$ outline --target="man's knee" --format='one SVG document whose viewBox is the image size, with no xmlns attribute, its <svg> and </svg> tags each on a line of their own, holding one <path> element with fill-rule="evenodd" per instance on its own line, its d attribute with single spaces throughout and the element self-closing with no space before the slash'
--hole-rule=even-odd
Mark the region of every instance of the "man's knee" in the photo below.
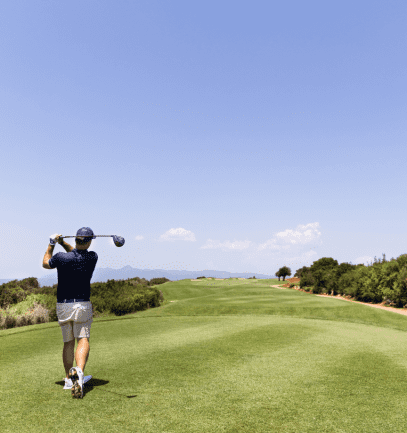
<svg viewBox="0 0 407 433">
<path fill-rule="evenodd" d="M 76 338 L 77 340 L 78 345 L 80 341 L 83 340 L 87 341 L 88 345 L 89 343 L 89 337 L 78 337 Z"/>
</svg>

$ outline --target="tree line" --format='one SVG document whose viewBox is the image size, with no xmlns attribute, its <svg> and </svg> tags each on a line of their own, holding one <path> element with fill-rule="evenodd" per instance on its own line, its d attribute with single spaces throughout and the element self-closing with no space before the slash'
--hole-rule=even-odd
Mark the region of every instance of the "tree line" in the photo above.
<svg viewBox="0 0 407 433">
<path fill-rule="evenodd" d="M 309 292 L 312 288 L 312 293 L 326 293 L 334 295 L 348 295 L 359 301 L 376 303 L 387 302 L 401 308 L 407 305 L 407 254 L 400 255 L 397 259 L 386 260 L 385 253 L 382 260 L 374 258 L 374 262 L 367 266 L 363 264 L 354 265 L 350 263 L 343 263 L 339 265 L 336 259 L 325 257 L 318 260 L 308 267 L 304 266 L 295 272 L 294 277 L 300 278 L 300 287 Z M 291 268 L 284 266 L 275 273 L 278 278 L 282 277 L 284 282 L 286 276 L 291 276 Z"/>
</svg>

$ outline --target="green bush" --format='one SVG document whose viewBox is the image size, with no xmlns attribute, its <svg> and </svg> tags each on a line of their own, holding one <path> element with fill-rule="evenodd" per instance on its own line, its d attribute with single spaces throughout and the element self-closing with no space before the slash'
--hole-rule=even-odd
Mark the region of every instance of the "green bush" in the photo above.
<svg viewBox="0 0 407 433">
<path fill-rule="evenodd" d="M 356 292 L 356 288 L 354 287 L 355 281 L 355 270 L 352 270 L 340 276 L 338 283 L 338 292 L 343 295 L 353 297 L 351 298 L 355 297 Z"/>
<path fill-rule="evenodd" d="M 91 286 L 91 290 L 90 292 L 91 296 L 106 298 L 114 297 L 121 286 L 123 286 L 122 281 L 109 280 L 105 283 L 98 282 L 96 283 L 92 283 Z"/>
<path fill-rule="evenodd" d="M 377 277 L 374 269 L 366 267 L 360 267 L 356 269 L 356 273 L 355 284 L 358 288 L 357 293 L 357 299 L 363 302 L 380 303 L 383 299 L 383 295 L 379 285 Z"/>
<path fill-rule="evenodd" d="M 16 318 L 13 316 L 9 314 L 8 313 L 5 317 L 4 325 L 4 329 L 10 329 L 15 327 L 16 322 Z"/>
<path fill-rule="evenodd" d="M 110 312 L 118 316 L 144 310 L 150 308 L 154 308 L 160 306 L 160 297 L 163 301 L 164 298 L 161 291 L 153 287 L 148 290 L 146 290 L 141 293 L 127 293 L 115 298 L 110 300 Z"/>
<path fill-rule="evenodd" d="M 154 278 L 149 281 L 149 284 L 150 286 L 155 285 L 163 284 L 170 281 L 170 280 L 164 277 L 160 277 L 162 278 Z"/>
<path fill-rule="evenodd" d="M 407 265 L 401 269 L 399 273 L 393 273 L 389 279 L 391 282 L 391 284 L 384 287 L 383 286 L 381 291 L 384 299 L 389 299 L 397 307 L 404 307 L 407 303 L 407 280 L 406 282 L 407 274 Z"/>
<path fill-rule="evenodd" d="M 24 315 L 23 315 L 17 318 L 17 320 L 16 327 L 20 327 L 25 326 L 28 324 L 28 316 Z"/>
<path fill-rule="evenodd" d="M 50 295 L 36 294 L 29 294 L 24 300 L 15 305 L 9 306 L 8 310 L 11 314 L 15 315 L 19 315 L 23 314 L 27 311 L 34 308 L 35 304 L 42 304 L 45 308 L 49 309 L 51 307 L 55 307 L 56 302 L 56 298 Z"/>
<path fill-rule="evenodd" d="M 108 304 L 107 300 L 104 299 L 99 297 L 91 297 L 91 301 L 93 308 L 94 313 L 95 311 L 99 313 L 103 313 L 103 312 L 108 310 Z"/>
<path fill-rule="evenodd" d="M 32 293 L 39 288 L 39 284 L 37 278 L 32 277 L 21 280 L 13 280 L 6 283 L 0 285 L 0 308 L 6 308 L 11 305 L 15 304 L 25 299 L 27 295 Z"/>
<path fill-rule="evenodd" d="M 24 326 L 45 322 L 48 315 L 49 321 L 57 321 L 56 307 L 57 297 L 57 283 L 52 286 L 39 287 L 37 279 L 33 278 L 28 278 L 20 281 L 16 280 L 0 285 L 0 307 L 5 311 L 0 311 L 0 329 L 6 329 L 18 326 Z M 116 314 L 120 315 L 143 310 L 160 306 L 164 299 L 163 293 L 156 286 L 171 281 L 166 278 L 156 278 L 149 281 L 143 278 L 136 277 L 128 280 L 109 280 L 105 283 L 91 283 L 91 300 L 94 312 L 103 313 L 113 310 Z M 28 310 L 33 310 L 38 303 L 42 308 L 34 314 L 26 314 Z"/>
<path fill-rule="evenodd" d="M 315 281 L 310 270 L 307 270 L 302 272 L 300 280 L 300 288 L 302 288 L 308 286 L 313 286 L 315 282 Z"/>
<path fill-rule="evenodd" d="M 55 283 L 52 287 L 48 286 L 45 286 L 40 288 L 36 288 L 33 292 L 35 294 L 41 294 L 55 296 L 53 297 L 57 298 L 57 289 L 58 285 L 56 284 Z"/>
<path fill-rule="evenodd" d="M 56 303 L 51 307 L 47 307 L 49 314 L 49 322 L 54 322 L 58 321 L 58 319 L 56 309 Z"/>
<path fill-rule="evenodd" d="M 140 294 L 135 294 L 134 296 L 122 297 L 112 300 L 110 308 L 110 312 L 117 316 L 121 316 L 127 314 L 135 312 L 140 309 L 144 302 L 144 296 Z"/>
<path fill-rule="evenodd" d="M 27 295 L 27 294 L 21 287 L 17 286 L 18 287 L 7 287 L 2 289 L 0 293 L 0 308 L 7 308 L 11 305 L 17 304 L 18 303 L 26 299 Z"/>
</svg>

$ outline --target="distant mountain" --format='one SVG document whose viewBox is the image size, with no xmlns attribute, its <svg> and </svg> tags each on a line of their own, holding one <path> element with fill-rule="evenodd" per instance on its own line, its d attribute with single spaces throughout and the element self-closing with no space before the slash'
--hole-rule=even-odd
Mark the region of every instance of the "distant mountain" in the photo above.
<svg viewBox="0 0 407 433">
<path fill-rule="evenodd" d="M 120 269 L 102 268 L 96 268 L 90 283 L 101 282 L 107 282 L 108 279 L 120 280 L 124 280 L 137 277 L 149 280 L 153 278 L 160 278 L 165 277 L 171 281 L 176 281 L 186 279 L 194 279 L 200 276 L 220 278 L 247 278 L 255 276 L 258 279 L 275 278 L 277 277 L 262 274 L 232 273 L 224 271 L 211 270 L 197 271 L 161 270 L 163 269 L 149 270 L 133 268 L 129 265 Z M 51 286 L 58 283 L 57 278 L 57 272 L 55 271 L 48 276 L 38 278 L 39 285 L 40 287 Z M 15 279 L 0 279 L 0 285 L 13 280 Z M 21 280 L 22 278 L 17 279 Z"/>
</svg>

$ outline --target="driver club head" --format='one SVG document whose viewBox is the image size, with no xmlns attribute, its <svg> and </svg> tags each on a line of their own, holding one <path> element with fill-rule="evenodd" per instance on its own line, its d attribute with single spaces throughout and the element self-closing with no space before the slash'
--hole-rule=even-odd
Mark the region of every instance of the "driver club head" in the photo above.
<svg viewBox="0 0 407 433">
<path fill-rule="evenodd" d="M 117 248 L 118 247 L 122 247 L 124 245 L 125 241 L 123 237 L 114 235 L 113 237 L 113 241 Z"/>
</svg>

